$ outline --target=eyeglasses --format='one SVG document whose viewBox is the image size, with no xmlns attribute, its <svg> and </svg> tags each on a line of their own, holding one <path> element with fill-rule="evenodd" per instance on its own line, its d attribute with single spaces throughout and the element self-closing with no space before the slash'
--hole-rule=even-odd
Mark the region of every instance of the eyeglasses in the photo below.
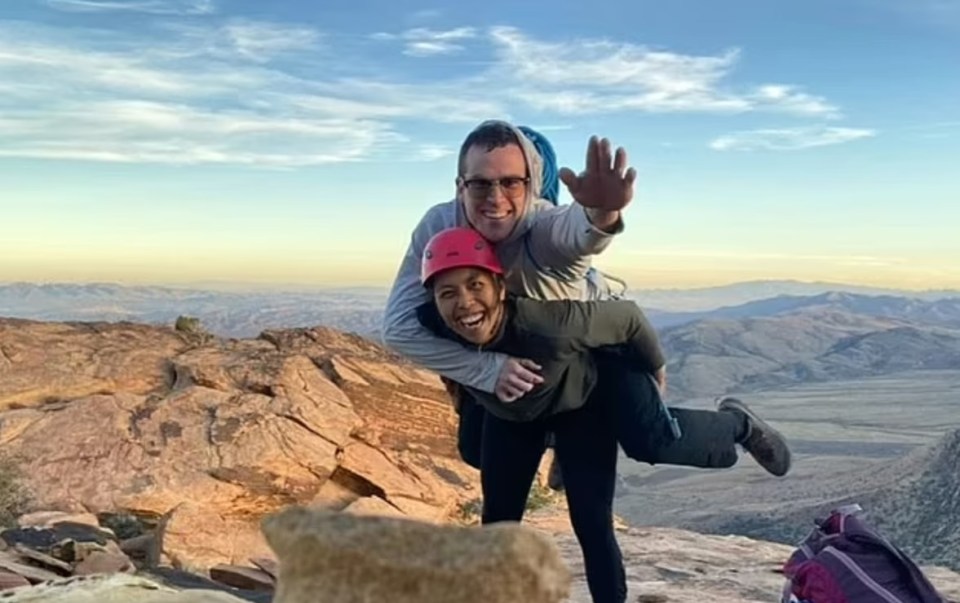
<svg viewBox="0 0 960 603">
<path fill-rule="evenodd" d="M 470 195 L 476 198 L 488 198 L 493 191 L 495 187 L 499 187 L 505 196 L 512 198 L 517 198 L 522 196 L 530 179 L 525 177 L 506 177 L 492 180 L 479 178 L 464 180 L 463 184 Z"/>
</svg>

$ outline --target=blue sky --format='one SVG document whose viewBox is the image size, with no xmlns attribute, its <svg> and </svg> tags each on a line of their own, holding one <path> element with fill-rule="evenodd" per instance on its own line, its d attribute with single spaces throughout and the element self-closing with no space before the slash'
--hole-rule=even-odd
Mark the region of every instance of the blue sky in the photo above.
<svg viewBox="0 0 960 603">
<path fill-rule="evenodd" d="M 452 196 L 456 149 L 468 130 L 485 118 L 501 117 L 540 128 L 552 139 L 563 164 L 580 170 L 588 136 L 599 133 L 626 147 L 639 174 L 636 200 L 626 214 L 627 229 L 598 263 L 638 288 L 709 285 L 756 278 L 822 279 L 912 288 L 960 288 L 960 0 L 662 1 L 615 0 L 605 3 L 505 2 L 422 4 L 375 0 L 328 2 L 224 0 L 2 0 L 0 18 L 0 281 L 108 281 L 134 283 L 389 284 L 413 226 L 426 208 Z"/>
</svg>

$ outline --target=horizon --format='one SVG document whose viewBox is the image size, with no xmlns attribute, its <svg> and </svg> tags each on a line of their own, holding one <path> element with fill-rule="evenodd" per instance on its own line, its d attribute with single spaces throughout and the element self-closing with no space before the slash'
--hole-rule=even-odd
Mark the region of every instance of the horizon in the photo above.
<svg viewBox="0 0 960 603">
<path fill-rule="evenodd" d="M 631 290 L 693 289 L 762 280 L 836 283 L 912 291 L 960 289 L 959 174 L 949 158 L 960 153 L 960 82 L 953 74 L 960 49 L 960 2 L 851 0 L 841 6 L 827 0 L 772 7 L 761 0 L 734 0 L 722 6 L 691 1 L 617 3 L 613 22 L 585 6 L 560 9 L 545 0 L 522 5 L 493 0 L 480 15 L 467 8 L 361 0 L 346 11 L 281 0 L 268 5 L 247 0 L 8 0 L 0 7 L 0 165 L 4 236 L 0 238 L 0 282 L 107 282 L 130 286 L 184 286 L 216 282 L 259 288 L 389 287 L 414 226 L 428 207 L 452 198 L 457 148 L 468 131 L 485 118 L 504 118 L 539 129 L 551 139 L 561 164 L 580 172 L 588 136 L 598 133 L 625 147 L 638 174 L 636 198 L 624 215 L 626 229 L 596 261 L 598 267 L 626 280 Z M 561 204 L 571 200 L 561 185 Z"/>
<path fill-rule="evenodd" d="M 137 283 L 125 283 L 114 281 L 9 281 L 0 279 L 0 287 L 24 286 L 33 287 L 102 287 L 132 289 L 142 288 L 147 289 L 153 288 L 166 290 L 245 294 L 284 293 L 310 293 L 363 290 L 385 294 L 389 293 L 391 283 L 351 285 L 312 285 L 300 283 L 266 283 L 203 281 L 178 283 L 151 282 Z M 630 287 L 628 291 L 649 293 L 694 292 L 753 286 L 802 286 L 822 288 L 826 291 L 842 291 L 848 289 L 860 289 L 909 294 L 933 294 L 944 293 L 951 297 L 960 297 L 960 288 L 939 287 L 933 288 L 909 288 L 863 285 L 852 283 L 794 279 L 756 279 L 683 287 Z"/>
</svg>

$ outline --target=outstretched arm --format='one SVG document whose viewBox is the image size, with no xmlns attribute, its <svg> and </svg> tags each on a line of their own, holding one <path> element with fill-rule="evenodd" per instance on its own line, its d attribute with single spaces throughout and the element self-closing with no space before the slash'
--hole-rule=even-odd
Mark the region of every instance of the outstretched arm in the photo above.
<svg viewBox="0 0 960 603">
<path fill-rule="evenodd" d="M 601 253 L 623 229 L 622 211 L 632 200 L 636 171 L 627 167 L 627 153 L 622 147 L 612 154 L 609 140 L 591 137 L 587 150 L 585 168 L 578 176 L 568 168 L 560 169 L 560 176 L 574 200 L 573 204 L 557 208 L 540 209 L 546 214 L 539 216 L 533 225 L 529 236 L 529 251 L 538 265 L 551 271 L 561 279 L 572 280 L 582 278 L 590 267 L 590 256 Z"/>
<path fill-rule="evenodd" d="M 472 351 L 454 341 L 438 337 L 421 325 L 416 313 L 418 306 L 431 301 L 429 293 L 421 284 L 419 279 L 422 253 L 431 236 L 447 227 L 436 211 L 431 211 L 423 218 L 414 231 L 397 273 L 385 310 L 382 331 L 383 342 L 398 353 L 425 367 L 459 383 L 487 392 L 495 392 L 498 377 L 508 357 L 497 353 Z"/>
</svg>

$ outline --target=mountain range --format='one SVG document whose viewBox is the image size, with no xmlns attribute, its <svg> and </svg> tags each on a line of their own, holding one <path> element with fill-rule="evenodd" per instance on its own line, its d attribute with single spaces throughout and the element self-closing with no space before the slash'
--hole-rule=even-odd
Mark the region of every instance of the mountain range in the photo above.
<svg viewBox="0 0 960 603">
<path fill-rule="evenodd" d="M 650 291 L 648 299 L 669 302 L 669 296 L 684 296 L 686 305 L 704 307 L 711 301 L 782 292 L 773 296 L 732 305 L 680 312 L 642 306 L 659 334 L 667 355 L 672 394 L 683 398 L 784 387 L 799 383 L 858 378 L 911 370 L 960 370 L 960 293 L 951 297 L 946 290 L 917 296 L 830 291 L 807 295 L 786 294 L 782 291 L 817 290 L 825 285 L 773 280 L 691 291 Z M 377 340 L 387 290 L 375 288 L 330 289 L 310 291 L 221 291 L 150 287 L 128 287 L 110 284 L 17 284 L 0 285 L 0 316 L 56 321 L 127 321 L 151 324 L 172 324 L 180 314 L 199 318 L 204 328 L 215 335 L 234 338 L 254 337 L 265 330 L 324 325 Z"/>
</svg>

